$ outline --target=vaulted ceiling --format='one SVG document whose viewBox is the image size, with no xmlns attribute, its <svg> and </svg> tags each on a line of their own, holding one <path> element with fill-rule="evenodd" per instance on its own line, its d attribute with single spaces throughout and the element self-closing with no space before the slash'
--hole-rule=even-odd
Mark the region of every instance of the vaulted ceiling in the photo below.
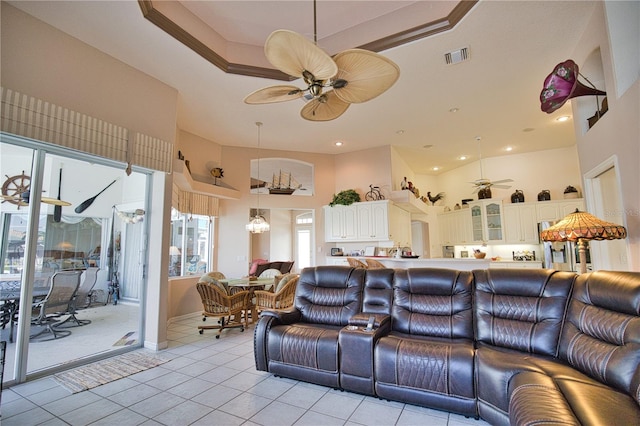
<svg viewBox="0 0 640 426">
<path fill-rule="evenodd" d="M 591 15 L 595 1 L 553 1 L 342 1 L 318 0 L 317 5 L 317 45 L 331 55 L 357 46 L 377 51 L 400 66 L 400 77 L 391 89 L 369 102 L 353 105 L 338 119 L 326 122 L 310 122 L 300 117 L 303 100 L 264 105 L 245 105 L 243 98 L 256 89 L 281 83 L 287 77 L 272 66 L 264 56 L 263 43 L 275 29 L 289 29 L 314 40 L 313 1 L 155 1 L 11 1 L 12 5 L 179 90 L 178 128 L 226 146 L 255 146 L 255 121 L 263 121 L 262 148 L 327 153 L 355 151 L 383 145 L 393 145 L 416 173 L 436 174 L 465 164 L 458 157 L 465 155 L 468 161 L 479 158 L 477 138 L 481 138 L 482 157 L 506 155 L 505 147 L 512 147 L 512 154 L 570 146 L 575 143 L 573 121 L 559 122 L 555 118 L 571 114 L 569 103 L 550 115 L 541 111 L 539 97 L 543 80 L 556 64 L 569 58 Z M 444 54 L 463 48 L 468 49 L 468 60 L 447 65 Z M 287 83 L 305 87 L 301 81 Z"/>
</svg>

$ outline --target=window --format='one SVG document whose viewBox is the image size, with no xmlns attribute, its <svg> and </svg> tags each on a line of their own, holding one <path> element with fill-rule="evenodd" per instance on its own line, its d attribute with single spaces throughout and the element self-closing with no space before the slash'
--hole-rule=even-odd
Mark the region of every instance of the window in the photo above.
<svg viewBox="0 0 640 426">
<path fill-rule="evenodd" d="M 169 263 L 169 277 L 196 275 L 202 275 L 209 269 L 209 265 L 211 265 L 213 240 L 213 218 L 206 216 L 184 214 L 172 208 L 170 256 Z"/>
</svg>

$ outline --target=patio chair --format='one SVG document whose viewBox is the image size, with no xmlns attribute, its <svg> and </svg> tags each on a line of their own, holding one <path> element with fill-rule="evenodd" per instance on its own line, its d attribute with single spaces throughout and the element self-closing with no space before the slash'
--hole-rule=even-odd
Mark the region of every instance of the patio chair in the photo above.
<svg viewBox="0 0 640 426">
<path fill-rule="evenodd" d="M 89 307 L 91 303 L 91 295 L 94 287 L 97 281 L 97 275 L 100 268 L 96 267 L 89 267 L 81 275 L 81 281 L 76 293 L 70 304 L 67 312 L 70 316 L 63 322 L 57 325 L 59 326 L 57 327 L 68 326 L 70 320 L 76 324 L 70 326 L 79 326 L 91 324 L 91 320 L 80 320 L 75 316 L 78 311 Z"/>
<path fill-rule="evenodd" d="M 243 312 L 249 309 L 250 295 L 249 291 L 243 290 L 232 295 L 228 295 L 222 286 L 202 282 L 198 282 L 196 286 L 201 298 L 203 306 L 203 321 L 208 317 L 215 317 L 219 318 L 218 325 L 202 325 L 198 326 L 199 332 L 202 335 L 205 329 L 218 329 L 216 340 L 220 337 L 221 332 L 226 328 L 240 328 L 243 333 L 247 320 L 242 324 Z"/>
<path fill-rule="evenodd" d="M 57 329 L 56 324 L 61 316 L 68 314 L 69 307 L 75 295 L 80 284 L 80 278 L 83 271 L 62 271 L 54 274 L 51 280 L 51 285 L 48 294 L 43 300 L 36 302 L 32 305 L 31 321 L 31 325 L 44 327 L 41 331 L 30 337 L 35 338 L 47 332 L 51 333 L 54 339 L 70 335 L 71 331 Z"/>
</svg>

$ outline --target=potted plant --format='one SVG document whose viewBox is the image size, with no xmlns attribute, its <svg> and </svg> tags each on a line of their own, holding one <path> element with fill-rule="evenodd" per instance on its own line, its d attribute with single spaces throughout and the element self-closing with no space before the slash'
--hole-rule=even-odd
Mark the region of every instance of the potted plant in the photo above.
<svg viewBox="0 0 640 426">
<path fill-rule="evenodd" d="M 334 194 L 333 199 L 329 204 L 329 206 L 333 206 L 337 204 L 342 205 L 349 205 L 355 202 L 361 202 L 360 195 L 356 191 L 352 189 L 347 189 L 349 190 L 344 190 L 336 194 Z"/>
</svg>

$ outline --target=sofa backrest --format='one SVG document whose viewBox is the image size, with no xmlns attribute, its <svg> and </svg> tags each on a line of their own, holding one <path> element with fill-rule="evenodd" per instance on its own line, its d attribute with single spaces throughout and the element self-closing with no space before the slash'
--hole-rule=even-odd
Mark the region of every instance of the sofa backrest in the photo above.
<svg viewBox="0 0 640 426">
<path fill-rule="evenodd" d="M 372 314 L 391 314 L 391 310 L 393 297 L 393 287 L 394 269 L 367 269 L 365 276 L 363 302 L 362 312 Z"/>
<path fill-rule="evenodd" d="M 570 302 L 560 343 L 559 357 L 577 369 L 597 380 L 630 394 L 640 405 L 640 273 L 630 272 L 597 271 L 590 274 L 580 275 L 576 281 Z"/>
<path fill-rule="evenodd" d="M 476 341 L 526 352 L 553 356 L 557 355 L 558 344 L 568 300 L 576 274 L 569 272 L 556 271 L 549 269 L 488 269 L 473 271 L 475 282 L 475 325 Z"/>
<path fill-rule="evenodd" d="M 449 338 L 464 338 L 473 339 L 472 288 L 472 272 L 433 268 L 411 268 L 404 270 L 396 270 L 394 278 L 394 297 L 392 311 L 392 329 L 398 332 L 415 335 Z"/>
<path fill-rule="evenodd" d="M 361 310 L 363 293 L 365 270 L 352 268 L 347 266 L 318 266 L 303 269 L 298 282 L 294 305 L 301 313 L 301 322 L 343 326 L 347 325 L 350 318 Z"/>
</svg>

